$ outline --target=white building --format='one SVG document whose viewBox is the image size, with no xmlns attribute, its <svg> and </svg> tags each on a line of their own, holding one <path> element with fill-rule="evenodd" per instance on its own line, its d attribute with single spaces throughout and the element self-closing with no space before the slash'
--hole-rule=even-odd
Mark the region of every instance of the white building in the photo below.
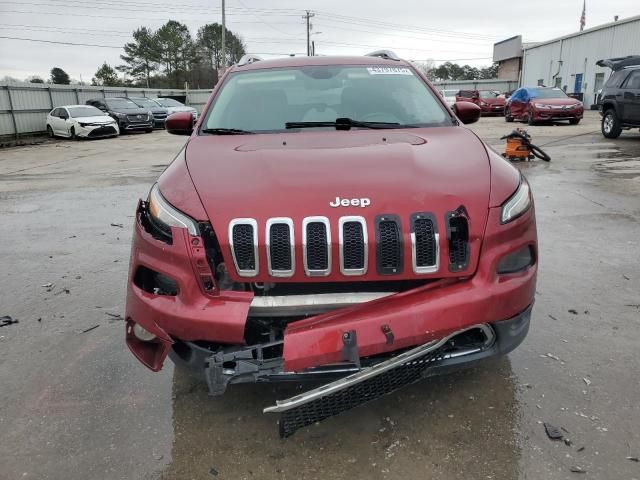
<svg viewBox="0 0 640 480">
<path fill-rule="evenodd" d="M 521 77 L 521 86 L 532 86 L 543 85 L 560 87 L 570 94 L 582 94 L 584 104 L 587 108 L 594 103 L 596 93 L 603 85 L 610 73 L 609 69 L 596 66 L 596 61 L 602 59 L 640 54 L 640 15 L 599 26 L 548 41 L 524 46 Z"/>
</svg>

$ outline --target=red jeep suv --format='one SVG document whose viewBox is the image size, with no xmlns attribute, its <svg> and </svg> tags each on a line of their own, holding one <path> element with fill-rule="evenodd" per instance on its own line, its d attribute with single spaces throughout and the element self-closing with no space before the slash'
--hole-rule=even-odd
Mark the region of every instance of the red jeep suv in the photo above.
<svg viewBox="0 0 640 480">
<path fill-rule="evenodd" d="M 165 122 L 169 133 L 189 135 L 186 143 L 136 210 L 126 309 L 126 341 L 133 354 L 148 368 L 158 371 L 169 353 L 174 361 L 192 368 L 207 382 L 211 394 L 220 394 L 232 383 L 324 379 L 329 383 L 264 410 L 283 413 L 280 425 L 282 435 L 434 373 L 513 350 L 527 335 L 536 286 L 537 240 L 533 198 L 523 175 L 461 124 L 477 121 L 481 109 L 467 102 L 457 102 L 452 111 L 422 73 L 411 64 L 386 51 L 359 57 L 294 57 L 264 61 L 252 56 L 244 58 L 221 78 L 195 126 L 190 113 L 174 113 Z"/>
</svg>

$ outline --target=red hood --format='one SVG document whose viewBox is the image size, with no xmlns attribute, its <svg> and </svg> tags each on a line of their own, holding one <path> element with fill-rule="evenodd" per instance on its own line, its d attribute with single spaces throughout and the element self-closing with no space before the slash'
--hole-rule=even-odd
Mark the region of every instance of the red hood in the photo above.
<svg viewBox="0 0 640 480">
<path fill-rule="evenodd" d="M 583 105 L 575 99 L 571 98 L 533 98 L 529 101 L 532 103 L 538 103 L 548 105 Z"/>
<path fill-rule="evenodd" d="M 443 127 L 397 131 L 377 131 L 367 130 L 254 135 L 206 136 L 193 137 L 187 147 L 186 155 L 189 172 L 220 242 L 225 258 L 229 261 L 228 225 L 232 219 L 249 217 L 257 220 L 259 227 L 259 244 L 264 244 L 264 227 L 267 219 L 273 217 L 289 217 L 294 220 L 296 244 L 301 244 L 301 221 L 306 216 L 325 216 L 337 224 L 339 216 L 354 215 L 364 216 L 368 224 L 373 224 L 376 214 L 397 214 L 405 223 L 414 212 L 431 212 L 435 214 L 443 235 L 445 214 L 464 204 L 470 219 L 470 241 L 481 238 L 486 220 L 490 190 L 490 166 L 484 146 L 472 132 L 463 127 Z M 352 206 L 333 208 L 328 204 L 337 198 L 369 198 L 372 204 L 365 208 Z M 309 281 L 301 271 L 292 277 L 290 281 Z M 255 281 L 269 280 L 262 271 Z M 472 254 L 471 268 L 475 268 L 477 256 Z M 373 271 L 366 279 L 377 279 Z"/>
</svg>

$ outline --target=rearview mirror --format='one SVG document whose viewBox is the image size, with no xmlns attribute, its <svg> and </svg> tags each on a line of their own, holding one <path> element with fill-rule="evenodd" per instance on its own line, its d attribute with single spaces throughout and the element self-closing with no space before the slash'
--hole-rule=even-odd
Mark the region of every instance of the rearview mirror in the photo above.
<svg viewBox="0 0 640 480">
<path fill-rule="evenodd" d="M 166 130 L 171 134 L 180 135 L 191 135 L 193 131 L 193 116 L 191 112 L 177 112 L 168 116 L 165 123 Z"/>
<path fill-rule="evenodd" d="M 477 122 L 480 117 L 481 111 L 480 107 L 472 102 L 464 101 L 456 101 L 453 107 L 453 111 L 462 122 L 464 124 L 469 124 Z"/>
</svg>

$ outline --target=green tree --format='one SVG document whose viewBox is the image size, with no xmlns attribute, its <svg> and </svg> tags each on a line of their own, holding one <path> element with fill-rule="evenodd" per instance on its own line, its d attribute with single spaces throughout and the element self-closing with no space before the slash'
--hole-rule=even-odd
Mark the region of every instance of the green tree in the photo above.
<svg viewBox="0 0 640 480">
<path fill-rule="evenodd" d="M 26 80 L 30 83 L 44 84 L 44 80 L 40 77 L 36 75 L 29 77 Z"/>
<path fill-rule="evenodd" d="M 164 72 L 172 85 L 177 88 L 181 86 L 182 82 L 186 80 L 186 74 L 194 63 L 195 65 L 198 60 L 197 50 L 187 26 L 179 22 L 171 20 L 158 29 L 155 36 L 158 47 L 160 63 L 163 65 Z"/>
<path fill-rule="evenodd" d="M 129 42 L 124 45 L 125 54 L 119 57 L 126 63 L 116 67 L 118 70 L 126 73 L 137 80 L 144 81 L 147 87 L 151 87 L 151 74 L 158 69 L 158 64 L 160 57 L 159 46 L 154 32 L 150 29 L 146 27 L 141 27 L 133 32 L 133 42 Z"/>
<path fill-rule="evenodd" d="M 97 71 L 92 79 L 92 85 L 101 86 L 120 86 L 121 82 L 117 74 L 116 70 L 109 65 L 105 61 Z"/>
<path fill-rule="evenodd" d="M 206 24 L 197 31 L 197 40 L 198 50 L 202 55 L 204 63 L 217 73 L 220 69 L 222 65 L 222 27 L 219 23 Z M 225 35 L 227 65 L 235 63 L 246 53 L 246 48 L 241 38 L 226 28 Z"/>
<path fill-rule="evenodd" d="M 51 83 L 56 84 L 70 85 L 70 78 L 68 74 L 62 69 L 58 67 L 53 67 L 50 72 L 51 78 Z"/>
<path fill-rule="evenodd" d="M 498 74 L 498 63 L 494 63 L 489 67 L 481 68 L 479 73 L 480 73 L 479 79 L 493 79 L 497 78 Z"/>
</svg>

